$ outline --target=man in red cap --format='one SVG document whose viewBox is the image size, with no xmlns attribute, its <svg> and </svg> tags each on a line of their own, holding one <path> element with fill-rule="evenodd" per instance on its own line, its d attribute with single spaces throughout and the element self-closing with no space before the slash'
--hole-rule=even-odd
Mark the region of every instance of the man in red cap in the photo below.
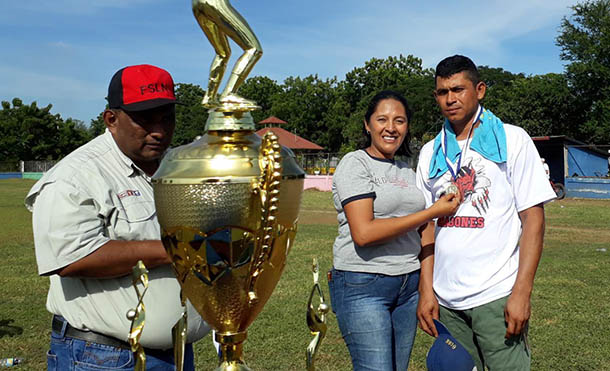
<svg viewBox="0 0 610 371">
<path fill-rule="evenodd" d="M 124 67 L 112 77 L 108 92 L 109 108 L 102 114 L 107 127 L 106 132 L 68 155 L 41 178 L 32 188 L 26 198 L 26 205 L 33 213 L 33 229 L 39 274 L 51 278 L 46 307 L 53 315 L 50 351 L 48 355 L 48 370 L 67 370 L 78 364 L 84 367 L 127 370 L 134 368 L 134 358 L 127 341 L 131 325 L 125 314 L 138 304 L 130 273 L 133 266 L 141 259 L 149 270 L 149 286 L 144 298 L 146 321 L 140 340 L 147 356 L 147 369 L 174 370 L 171 329 L 182 314 L 179 285 L 170 266 L 170 261 L 160 240 L 160 228 L 156 216 L 151 178 L 171 141 L 175 125 L 175 100 L 173 80 L 167 71 L 150 65 Z M 188 325 L 185 370 L 194 370 L 191 343 L 203 337 L 210 329 L 188 302 Z"/>
</svg>

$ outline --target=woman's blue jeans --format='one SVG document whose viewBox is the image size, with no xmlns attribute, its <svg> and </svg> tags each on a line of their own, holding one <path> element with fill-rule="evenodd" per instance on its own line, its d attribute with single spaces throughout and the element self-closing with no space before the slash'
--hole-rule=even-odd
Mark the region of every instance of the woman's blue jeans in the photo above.
<svg viewBox="0 0 610 371">
<path fill-rule="evenodd" d="M 350 353 L 354 370 L 402 371 L 407 369 L 417 327 L 416 310 L 419 298 L 418 287 L 420 270 L 397 276 L 336 270 L 332 269 L 329 285 L 332 309 L 336 315 L 339 327 Z"/>
</svg>

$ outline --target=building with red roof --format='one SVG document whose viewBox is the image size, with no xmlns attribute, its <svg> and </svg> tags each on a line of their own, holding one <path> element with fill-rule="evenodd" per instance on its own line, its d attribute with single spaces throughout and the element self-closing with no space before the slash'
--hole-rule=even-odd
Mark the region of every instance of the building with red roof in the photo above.
<svg viewBox="0 0 610 371">
<path fill-rule="evenodd" d="M 280 125 L 287 124 L 287 122 L 278 118 L 274 116 L 271 116 L 259 122 L 259 124 L 263 125 L 265 127 L 270 127 Z"/>
<path fill-rule="evenodd" d="M 270 126 L 275 125 L 286 124 L 286 122 L 274 116 L 268 118 L 259 122 L 259 124 L 267 125 L 265 127 L 255 132 L 261 137 L 271 130 L 278 138 L 280 144 L 291 149 L 296 152 L 312 152 L 323 151 L 324 148 L 308 140 L 277 126 Z"/>
<path fill-rule="evenodd" d="M 288 124 L 286 122 L 276 117 L 272 116 L 258 123 L 266 126 L 255 133 L 261 137 L 271 130 L 278 138 L 279 143 L 283 146 L 289 148 L 294 152 L 297 161 L 307 174 L 328 174 L 328 154 L 323 153 L 324 148 L 287 130 L 274 125 Z M 308 188 L 307 183 L 305 188 Z"/>
</svg>

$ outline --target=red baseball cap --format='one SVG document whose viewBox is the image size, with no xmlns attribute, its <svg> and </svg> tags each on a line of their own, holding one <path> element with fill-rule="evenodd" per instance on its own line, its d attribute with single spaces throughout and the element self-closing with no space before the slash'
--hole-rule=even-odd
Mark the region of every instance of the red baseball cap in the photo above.
<svg viewBox="0 0 610 371">
<path fill-rule="evenodd" d="M 128 111 L 141 111 L 150 109 L 169 104 L 175 104 L 176 100 L 174 92 L 174 83 L 170 74 L 166 70 L 150 65 L 145 64 L 125 67 L 116 72 L 112 78 L 108 90 L 108 98 L 109 108 L 113 109 L 118 108 Z"/>
</svg>

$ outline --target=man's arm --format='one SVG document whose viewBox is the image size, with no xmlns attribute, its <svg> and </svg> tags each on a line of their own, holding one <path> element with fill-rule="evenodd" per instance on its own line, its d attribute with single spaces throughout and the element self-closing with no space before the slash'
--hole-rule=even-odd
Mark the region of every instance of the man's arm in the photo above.
<svg viewBox="0 0 610 371">
<path fill-rule="evenodd" d="M 505 310 L 505 317 L 507 324 L 507 330 L 505 336 L 507 338 L 520 334 L 530 317 L 531 311 L 531 296 L 535 274 L 542 254 L 544 230 L 545 228 L 544 209 L 542 204 L 533 206 L 518 213 L 522 223 L 522 232 L 519 243 L 519 266 L 516 280 L 506 305 Z"/>
<path fill-rule="evenodd" d="M 152 268 L 164 264 L 170 264 L 171 260 L 167 254 L 161 242 L 157 240 L 143 241 L 128 241 L 110 240 L 95 251 L 81 259 L 49 274 L 58 274 L 63 277 L 109 278 L 119 277 L 131 273 L 132 269 L 140 259 L 148 268 Z"/>
<path fill-rule="evenodd" d="M 421 240 L 422 248 L 419 256 L 421 267 L 419 286 L 419 291 L 420 297 L 417 309 L 417 315 L 419 322 L 419 327 L 425 332 L 432 336 L 437 337 L 438 335 L 433 319 L 439 319 L 439 305 L 433 289 L 434 244 L 435 223 L 433 221 L 426 224 L 421 233 Z"/>
</svg>

